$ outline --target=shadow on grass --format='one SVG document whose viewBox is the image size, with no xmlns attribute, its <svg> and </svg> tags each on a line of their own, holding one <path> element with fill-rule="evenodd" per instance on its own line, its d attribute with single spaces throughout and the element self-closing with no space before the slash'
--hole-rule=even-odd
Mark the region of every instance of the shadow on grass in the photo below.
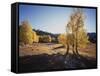
<svg viewBox="0 0 100 76">
<path fill-rule="evenodd" d="M 73 54 L 68 54 L 66 58 L 64 58 L 64 56 L 60 54 L 56 54 L 52 55 L 43 54 L 41 55 L 37 55 L 29 56 L 19 57 L 19 72 L 32 72 L 41 71 L 56 70 L 69 70 L 73 69 L 71 70 L 76 69 L 86 69 L 95 68 L 97 67 L 97 63 L 96 59 L 91 58 L 87 57 L 84 57 L 80 55 L 81 56 L 71 55 Z"/>
</svg>

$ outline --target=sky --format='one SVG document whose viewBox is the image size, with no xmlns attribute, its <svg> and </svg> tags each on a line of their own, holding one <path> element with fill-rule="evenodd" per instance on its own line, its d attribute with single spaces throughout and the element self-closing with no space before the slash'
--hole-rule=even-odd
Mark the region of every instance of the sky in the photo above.
<svg viewBox="0 0 100 76">
<path fill-rule="evenodd" d="M 57 34 L 58 33 L 65 33 L 65 28 L 70 18 L 71 13 L 72 15 L 73 8 L 71 7 L 58 7 L 54 6 L 56 7 L 50 6 L 41 6 L 37 5 L 39 6 L 35 5 L 20 5 L 19 8 L 19 24 L 20 26 L 23 21 L 27 21 L 29 22 L 33 29 L 38 29 L 49 32 Z M 85 8 L 84 7 L 83 12 L 86 18 L 85 19 L 85 25 L 87 32 L 96 32 L 96 9 Z"/>
</svg>

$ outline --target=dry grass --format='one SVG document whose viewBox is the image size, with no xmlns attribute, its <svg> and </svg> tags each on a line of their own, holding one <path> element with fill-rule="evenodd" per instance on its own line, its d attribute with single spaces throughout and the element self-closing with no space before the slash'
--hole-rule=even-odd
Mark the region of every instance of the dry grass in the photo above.
<svg viewBox="0 0 100 76">
<path fill-rule="evenodd" d="M 53 54 L 56 52 L 52 50 L 52 49 L 56 47 L 63 46 L 61 44 L 57 44 L 45 43 L 35 43 L 31 45 L 20 46 L 19 49 L 19 56 L 33 55 L 46 54 L 50 54 L 48 55 Z"/>
<path fill-rule="evenodd" d="M 80 51 L 79 50 L 80 54 L 81 54 L 85 56 L 87 56 L 91 57 L 96 58 L 96 44 L 90 43 L 86 48 L 82 49 L 83 48 L 79 49 Z"/>
<path fill-rule="evenodd" d="M 31 55 L 35 55 L 46 54 L 50 55 L 59 53 L 63 55 L 65 54 L 66 50 L 64 47 L 61 47 L 62 45 L 62 44 L 48 43 L 33 43 L 32 45 L 28 45 L 22 46 L 19 47 L 19 56 L 24 56 Z M 96 44 L 91 44 L 93 43 L 89 44 L 86 48 L 82 49 L 83 48 L 79 49 L 80 51 L 78 52 L 82 55 L 94 58 L 96 58 Z M 71 53 L 72 53 L 71 49 L 70 52 Z M 59 47 L 60 47 L 62 48 L 56 48 Z M 54 49 L 55 48 L 57 49 Z"/>
</svg>

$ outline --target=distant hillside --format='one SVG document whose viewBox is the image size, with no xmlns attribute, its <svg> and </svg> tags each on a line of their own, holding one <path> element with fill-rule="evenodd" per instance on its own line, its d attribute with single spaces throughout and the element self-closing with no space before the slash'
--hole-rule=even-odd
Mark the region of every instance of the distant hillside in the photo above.
<svg viewBox="0 0 100 76">
<path fill-rule="evenodd" d="M 33 32 L 34 30 L 37 34 L 38 35 L 50 35 L 52 37 L 58 38 L 56 37 L 60 34 L 55 34 L 48 32 L 40 30 L 33 29 Z"/>
</svg>

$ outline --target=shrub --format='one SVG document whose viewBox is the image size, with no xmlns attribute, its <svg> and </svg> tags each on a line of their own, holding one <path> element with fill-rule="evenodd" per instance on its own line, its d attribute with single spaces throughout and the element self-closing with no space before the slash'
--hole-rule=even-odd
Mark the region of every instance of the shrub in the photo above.
<svg viewBox="0 0 100 76">
<path fill-rule="evenodd" d="M 52 42 L 57 43 L 57 38 L 56 37 L 52 37 Z"/>
<path fill-rule="evenodd" d="M 58 37 L 58 42 L 62 44 L 66 44 L 67 38 L 66 40 L 66 35 L 64 34 L 60 34 Z"/>
<path fill-rule="evenodd" d="M 39 42 L 39 37 L 36 33 L 36 32 L 33 31 L 33 42 Z"/>
<path fill-rule="evenodd" d="M 39 42 L 51 42 L 51 36 L 49 35 L 44 35 L 39 37 Z"/>
</svg>

